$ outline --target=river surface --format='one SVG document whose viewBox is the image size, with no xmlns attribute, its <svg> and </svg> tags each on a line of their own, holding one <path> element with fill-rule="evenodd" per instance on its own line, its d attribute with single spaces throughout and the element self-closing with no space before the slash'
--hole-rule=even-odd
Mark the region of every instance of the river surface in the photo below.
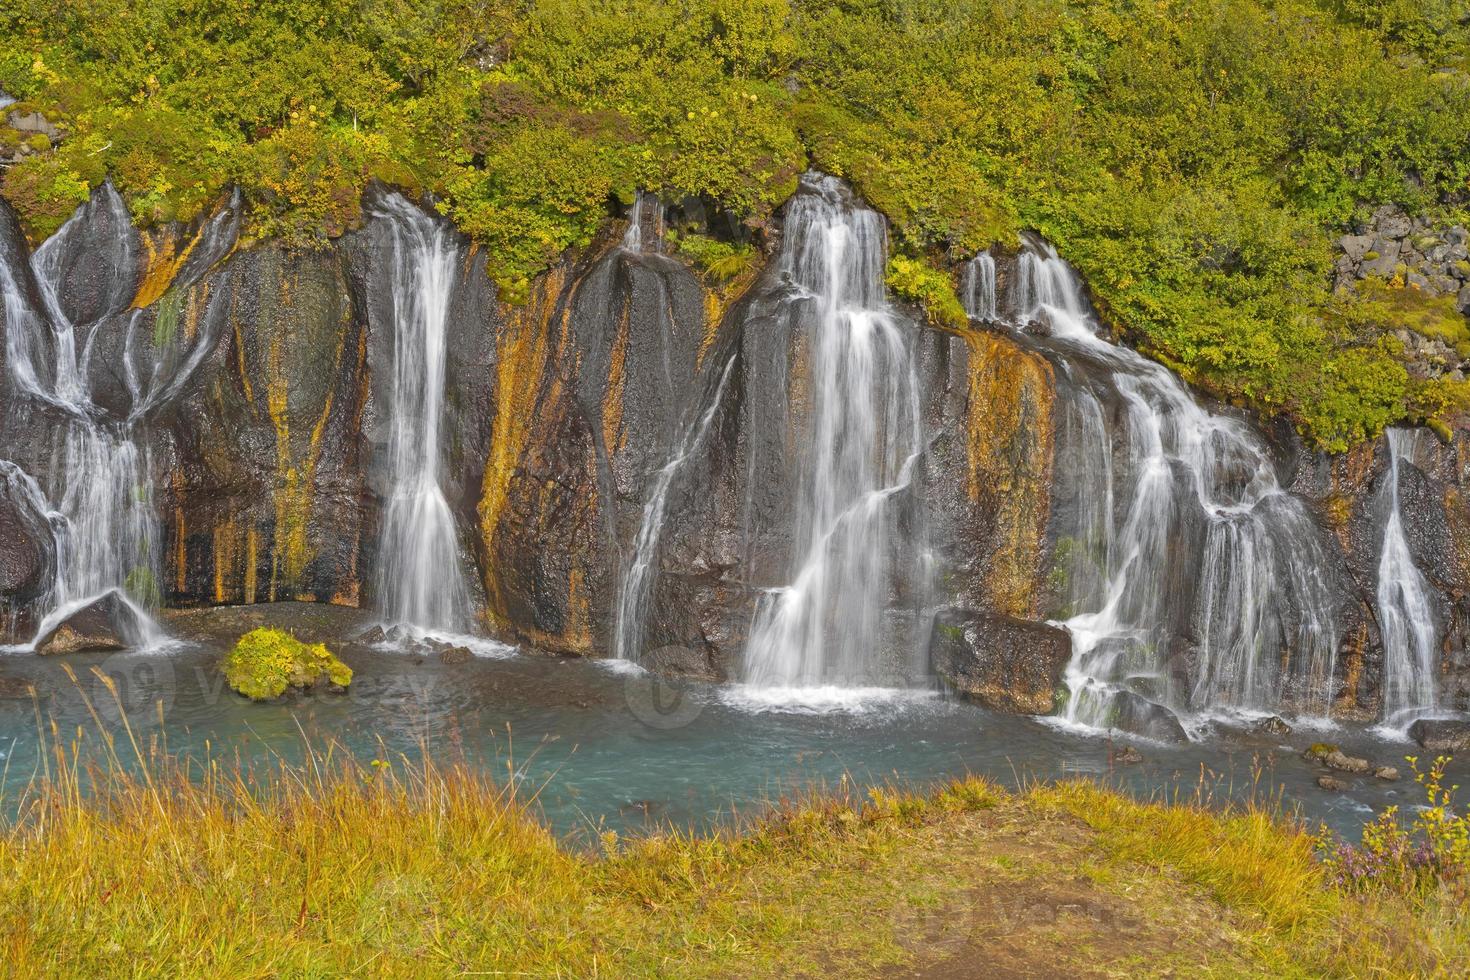
<svg viewBox="0 0 1470 980">
<path fill-rule="evenodd" d="M 364 761 L 383 751 L 416 756 L 424 745 L 441 763 L 462 760 L 504 776 L 511 771 L 557 834 L 585 843 L 604 828 L 632 833 L 664 825 L 705 831 L 787 795 L 813 789 L 893 783 L 922 788 L 971 772 L 1012 787 L 1027 781 L 1075 777 L 1097 778 L 1141 796 L 1205 794 L 1212 802 L 1273 797 L 1314 824 L 1321 820 L 1355 840 L 1362 821 L 1387 805 L 1412 806 L 1421 799 L 1402 759 L 1418 746 L 1384 740 L 1357 726 L 1296 731 L 1282 739 L 1220 730 L 1184 747 L 1134 741 L 1144 761 L 1129 765 L 1109 763 L 1116 744 L 1032 718 L 1001 715 L 929 692 L 831 693 L 802 705 L 780 705 L 767 690 L 748 697 L 737 687 L 674 684 L 613 662 L 552 658 L 482 643 L 471 661 L 457 665 L 350 640 L 372 625 L 366 614 L 332 607 L 281 604 L 169 614 L 165 624 L 175 640 L 157 652 L 43 658 L 19 653 L 0 658 L 0 754 L 4 755 L 6 799 L 13 801 L 39 765 L 36 704 L 16 687 L 34 685 L 42 718 L 54 719 L 61 733 L 88 732 L 83 744 L 100 747 L 84 692 L 115 731 L 119 712 L 91 668 L 114 678 L 134 731 L 178 754 L 300 759 L 304 743 L 343 745 Z M 265 622 L 294 629 L 303 639 L 328 641 L 357 674 L 348 694 L 303 695 L 268 704 L 252 704 L 226 688 L 215 664 L 236 635 Z M 1314 782 L 1321 771 L 1299 758 L 1302 747 L 1322 739 L 1405 773 L 1400 783 L 1346 775 L 1347 792 L 1324 792 Z M 1453 782 L 1466 782 L 1466 768 L 1457 762 Z"/>
</svg>

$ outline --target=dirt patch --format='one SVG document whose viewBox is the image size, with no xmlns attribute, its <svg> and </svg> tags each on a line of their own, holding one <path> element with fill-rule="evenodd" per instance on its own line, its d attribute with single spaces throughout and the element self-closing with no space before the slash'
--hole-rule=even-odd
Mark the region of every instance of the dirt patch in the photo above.
<svg viewBox="0 0 1470 980">
<path fill-rule="evenodd" d="M 939 851 L 958 861 L 970 884 L 950 893 L 907 904 L 894 914 L 895 941 L 913 957 L 908 963 L 887 968 L 881 975 L 890 978 L 1024 978 L 1194 975 L 1204 967 L 1249 969 L 1228 916 L 1218 904 L 1164 873 L 1142 868 L 1099 865 L 1091 829 L 1069 817 L 1047 818 L 1012 807 L 955 821 L 940 829 Z"/>
</svg>

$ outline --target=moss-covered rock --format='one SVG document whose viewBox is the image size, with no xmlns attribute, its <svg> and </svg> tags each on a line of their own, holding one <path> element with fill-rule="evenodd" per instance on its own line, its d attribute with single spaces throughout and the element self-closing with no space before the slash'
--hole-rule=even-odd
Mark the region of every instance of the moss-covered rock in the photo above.
<svg viewBox="0 0 1470 980">
<path fill-rule="evenodd" d="M 262 701 L 279 697 L 290 688 L 311 688 L 322 684 L 334 689 L 345 689 L 352 681 L 353 671 L 322 644 L 304 644 L 286 631 L 272 628 L 258 628 L 243 635 L 224 659 L 222 668 L 232 689 L 253 700 Z"/>
</svg>

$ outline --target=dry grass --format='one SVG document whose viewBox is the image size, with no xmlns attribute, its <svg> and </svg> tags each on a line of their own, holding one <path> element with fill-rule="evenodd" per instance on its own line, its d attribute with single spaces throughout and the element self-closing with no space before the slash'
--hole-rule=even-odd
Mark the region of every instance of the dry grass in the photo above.
<svg viewBox="0 0 1470 980">
<path fill-rule="evenodd" d="M 1464 975 L 1470 941 L 1455 911 L 1430 897 L 1348 896 L 1328 888 L 1305 833 L 1261 809 L 1222 814 L 1200 803 L 1142 804 L 1085 782 L 1040 786 L 1011 795 L 979 779 L 965 779 L 934 795 L 835 792 L 782 804 L 737 830 L 705 837 L 668 833 L 637 840 L 604 839 L 598 854 L 565 849 L 534 816 L 534 789 L 519 796 L 481 771 L 399 758 L 359 762 L 326 749 L 301 764 L 253 768 L 231 761 L 188 762 L 136 743 L 125 728 L 95 768 L 80 766 L 80 734 L 52 732 L 47 768 L 4 810 L 16 816 L 0 831 L 0 972 L 6 975 L 273 976 L 373 975 L 688 976 L 861 975 L 1049 975 Z"/>
</svg>

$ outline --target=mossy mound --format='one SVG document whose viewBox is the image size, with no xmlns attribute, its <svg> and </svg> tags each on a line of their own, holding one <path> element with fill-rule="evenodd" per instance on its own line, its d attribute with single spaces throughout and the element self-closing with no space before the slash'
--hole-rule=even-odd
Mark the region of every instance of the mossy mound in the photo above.
<svg viewBox="0 0 1470 980">
<path fill-rule="evenodd" d="M 322 644 L 304 644 L 286 631 L 272 628 L 258 628 L 243 635 L 223 660 L 222 669 L 231 688 L 252 700 L 261 701 L 278 698 L 290 688 L 309 688 L 324 684 L 332 688 L 345 688 L 351 683 L 353 671 Z"/>
</svg>

